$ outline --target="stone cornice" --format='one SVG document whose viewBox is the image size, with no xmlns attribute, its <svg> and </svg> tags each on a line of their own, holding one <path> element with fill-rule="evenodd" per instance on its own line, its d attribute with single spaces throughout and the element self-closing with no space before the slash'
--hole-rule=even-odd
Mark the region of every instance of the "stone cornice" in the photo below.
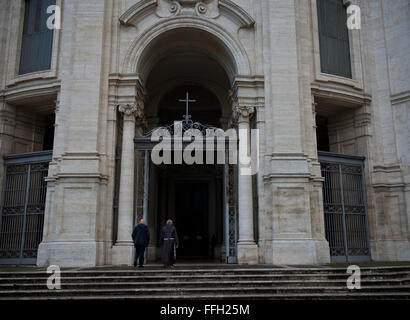
<svg viewBox="0 0 410 320">
<path fill-rule="evenodd" d="M 59 92 L 61 83 L 55 80 L 53 81 L 48 81 L 44 83 L 32 83 L 24 85 L 20 85 L 15 87 L 4 90 L 2 93 L 4 101 L 12 105 L 16 105 L 18 104 L 25 103 L 29 100 L 33 98 L 51 96 L 55 96 Z"/>
<path fill-rule="evenodd" d="M 264 91 L 264 77 L 260 75 L 248 76 L 236 75 L 234 82 L 229 94 L 230 98 L 232 104 L 252 106 L 256 108 L 263 107 L 265 102 Z"/>
<path fill-rule="evenodd" d="M 48 183 L 52 183 L 60 179 L 74 179 L 78 180 L 75 182 L 79 182 L 78 179 L 85 179 L 84 183 L 86 183 L 91 182 L 87 179 L 95 179 L 101 181 L 108 181 L 109 177 L 106 175 L 95 173 L 58 173 L 58 174 L 51 176 L 45 178 L 44 180 Z"/>
<path fill-rule="evenodd" d="M 109 94 L 109 99 L 110 105 L 116 108 L 118 105 L 137 104 L 143 109 L 144 101 L 146 93 L 144 86 L 142 84 L 140 77 L 136 74 L 110 74 L 109 79 L 109 85 L 110 89 Z"/>
<path fill-rule="evenodd" d="M 344 102 L 353 106 L 361 106 L 366 104 L 370 104 L 371 100 L 371 95 L 365 93 L 361 90 L 358 90 L 348 86 L 334 83 L 322 83 L 314 82 L 311 86 L 312 93 L 315 97 L 330 98 L 336 101 Z"/>
</svg>

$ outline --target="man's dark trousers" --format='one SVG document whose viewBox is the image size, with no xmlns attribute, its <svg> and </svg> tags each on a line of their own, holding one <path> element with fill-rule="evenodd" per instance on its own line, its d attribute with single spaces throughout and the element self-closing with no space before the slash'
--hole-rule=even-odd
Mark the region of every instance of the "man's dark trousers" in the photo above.
<svg viewBox="0 0 410 320">
<path fill-rule="evenodd" d="M 144 262 L 145 252 L 145 246 L 137 245 L 135 247 L 135 256 L 134 265 L 136 266 L 139 261 L 139 266 L 143 266 Z"/>
</svg>

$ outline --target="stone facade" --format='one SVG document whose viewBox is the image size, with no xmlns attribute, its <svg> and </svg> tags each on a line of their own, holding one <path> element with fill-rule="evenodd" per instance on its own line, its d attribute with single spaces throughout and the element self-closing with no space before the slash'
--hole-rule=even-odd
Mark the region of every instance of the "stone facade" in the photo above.
<svg viewBox="0 0 410 320">
<path fill-rule="evenodd" d="M 132 249 L 130 234 L 133 225 L 135 186 L 134 133 L 157 126 L 159 97 L 183 78 L 209 88 L 221 103 L 220 125 L 224 128 L 232 119 L 232 108 L 239 110 L 238 127 L 249 128 L 249 117 L 243 109 L 254 110 L 255 124 L 260 133 L 259 150 L 260 169 L 253 185 L 251 178 L 239 178 L 239 226 L 238 263 L 287 264 L 317 264 L 330 262 L 329 247 L 325 237 L 321 174 L 316 139 L 316 114 L 329 117 L 329 151 L 365 157 L 366 198 L 372 259 L 393 261 L 410 260 L 410 80 L 410 6 L 408 0 L 354 0 L 362 9 L 362 29 L 349 31 L 353 77 L 349 79 L 321 73 L 316 1 L 280 0 L 210 0 L 206 1 L 130 0 L 115 1 L 87 0 L 56 0 L 62 11 L 62 28 L 54 32 L 51 70 L 17 75 L 24 10 L 24 0 L 3 0 L 0 6 L 0 106 L 0 154 L 38 151 L 42 127 L 40 114 L 46 110 L 55 112 L 54 150 L 49 172 L 43 240 L 38 251 L 37 265 L 88 266 L 131 263 Z M 117 242 L 113 244 L 113 202 L 118 125 L 118 105 L 124 115 L 118 232 Z M 252 208 L 257 208 L 257 244 L 253 239 Z M 252 200 L 252 188 L 256 188 L 258 197 Z"/>
</svg>

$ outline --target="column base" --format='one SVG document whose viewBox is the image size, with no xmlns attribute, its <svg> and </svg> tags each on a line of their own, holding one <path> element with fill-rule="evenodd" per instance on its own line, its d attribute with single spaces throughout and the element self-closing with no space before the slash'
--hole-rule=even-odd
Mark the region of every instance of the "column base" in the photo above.
<svg viewBox="0 0 410 320">
<path fill-rule="evenodd" d="M 371 241 L 371 256 L 372 260 L 379 261 L 410 261 L 410 242 L 407 240 L 380 240 L 376 241 Z"/>
<path fill-rule="evenodd" d="M 45 267 L 51 265 L 56 265 L 60 267 L 93 267 L 97 265 L 97 243 L 92 241 L 88 242 L 68 242 L 42 242 L 39 246 L 37 260 L 37 266 Z"/>
<path fill-rule="evenodd" d="M 271 263 L 279 265 L 295 265 L 318 264 L 330 263 L 330 255 L 328 241 L 289 239 L 283 240 L 275 240 L 271 241 L 272 259 Z"/>
<path fill-rule="evenodd" d="M 113 246 L 112 251 L 112 264 L 115 265 L 121 265 L 132 266 L 133 264 L 135 252 L 134 246 L 132 242 L 126 242 L 122 243 L 118 243 Z"/>
<path fill-rule="evenodd" d="M 258 264 L 258 247 L 256 244 L 252 243 L 245 242 L 243 243 L 238 242 L 237 247 L 238 264 Z"/>
</svg>

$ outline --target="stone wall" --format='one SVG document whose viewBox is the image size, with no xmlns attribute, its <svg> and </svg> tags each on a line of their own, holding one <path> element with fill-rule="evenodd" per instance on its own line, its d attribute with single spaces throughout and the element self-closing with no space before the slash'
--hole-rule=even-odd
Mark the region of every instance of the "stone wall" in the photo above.
<svg viewBox="0 0 410 320">
<path fill-rule="evenodd" d="M 339 111 L 329 116 L 331 145 L 333 151 L 364 155 L 366 159 L 366 186 L 373 260 L 409 260 L 410 208 L 409 108 L 410 40 L 410 8 L 407 0 L 355 1 L 362 8 L 362 29 L 350 31 L 353 80 L 321 74 L 317 27 L 316 1 L 251 0 L 219 1 L 208 1 L 205 8 L 170 7 L 167 1 L 114 1 L 88 0 L 56 1 L 62 8 L 62 29 L 55 32 L 51 70 L 20 76 L 16 74 L 23 17 L 23 0 L 3 0 L 0 10 L 0 55 L 5 58 L 0 61 L 0 152 L 20 152 L 38 150 L 40 133 L 34 126 L 33 117 L 26 113 L 17 116 L 16 106 L 25 105 L 33 98 L 48 102 L 55 101 L 56 123 L 54 151 L 49 173 L 44 237 L 39 252 L 38 265 L 57 264 L 64 266 L 92 266 L 112 263 L 112 223 L 117 111 L 118 104 L 144 101 L 145 81 L 160 55 L 151 50 L 157 38 L 170 29 L 189 28 L 211 34 L 201 48 L 224 66 L 236 94 L 235 103 L 256 108 L 256 126 L 260 131 L 260 169 L 257 175 L 259 236 L 257 260 L 261 263 L 290 264 L 329 262 L 329 252 L 324 232 L 320 166 L 318 162 L 315 134 L 315 114 L 328 111 L 323 100 L 342 107 Z M 221 45 L 213 51 L 206 47 L 211 38 Z M 165 57 L 169 46 L 163 45 L 160 50 Z M 226 96 L 227 111 L 232 108 Z M 10 129 L 17 138 L 10 138 Z"/>
</svg>

